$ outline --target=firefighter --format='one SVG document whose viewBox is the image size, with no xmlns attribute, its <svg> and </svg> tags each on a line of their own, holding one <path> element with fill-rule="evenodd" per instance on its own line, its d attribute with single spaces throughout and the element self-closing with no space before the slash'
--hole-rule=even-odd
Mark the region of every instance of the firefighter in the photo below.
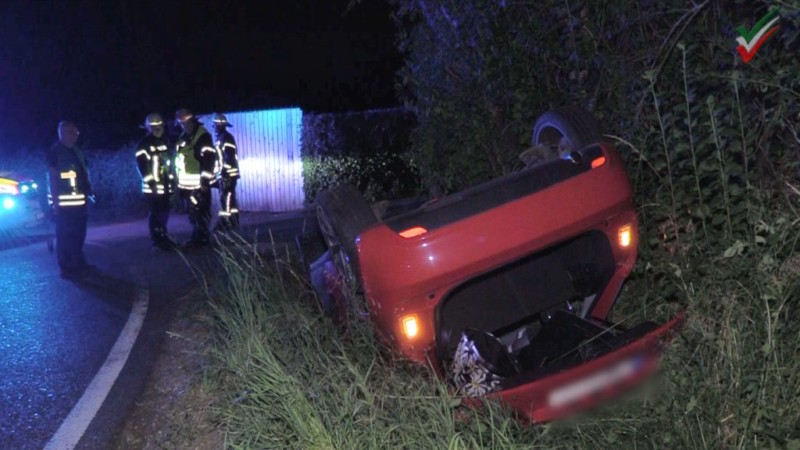
<svg viewBox="0 0 800 450">
<path fill-rule="evenodd" d="M 165 123 L 161 115 L 157 113 L 151 113 L 146 116 L 145 121 L 142 127 L 147 130 L 147 134 L 138 144 L 135 156 L 139 172 L 142 178 L 142 191 L 149 208 L 149 233 L 154 247 L 166 251 L 170 251 L 176 248 L 176 244 L 169 236 L 167 230 L 170 208 L 170 197 L 174 180 L 172 162 L 173 158 L 165 132 Z"/>
<path fill-rule="evenodd" d="M 80 132 L 76 125 L 69 121 L 63 121 L 58 124 L 58 140 L 46 153 L 46 161 L 48 169 L 48 185 L 53 217 L 56 224 L 56 254 L 62 277 L 68 279 L 81 278 L 93 270 L 94 266 L 87 264 L 83 251 L 87 227 L 87 202 L 94 198 L 86 164 L 82 152 L 75 146 Z"/>
<path fill-rule="evenodd" d="M 208 245 L 210 241 L 209 233 L 211 197 L 210 188 L 215 178 L 215 167 L 217 163 L 217 154 L 210 134 L 203 125 L 190 110 L 183 108 L 176 111 L 175 117 L 182 130 L 176 145 L 176 153 L 175 166 L 178 188 L 182 197 L 188 199 L 188 214 L 192 229 L 191 238 L 183 245 L 187 248 L 194 248 Z"/>
<path fill-rule="evenodd" d="M 236 191 L 237 181 L 240 177 L 236 143 L 231 133 L 227 131 L 227 127 L 232 127 L 224 114 L 215 114 L 212 120 L 216 138 L 215 146 L 219 162 L 217 176 L 217 186 L 220 191 L 220 207 L 215 230 L 223 232 L 238 230 L 239 222 L 239 215 Z"/>
</svg>

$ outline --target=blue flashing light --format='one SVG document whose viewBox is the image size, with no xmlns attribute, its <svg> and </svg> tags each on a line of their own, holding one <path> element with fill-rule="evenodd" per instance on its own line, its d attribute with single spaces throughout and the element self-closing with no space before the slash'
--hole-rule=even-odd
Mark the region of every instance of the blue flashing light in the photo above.
<svg viewBox="0 0 800 450">
<path fill-rule="evenodd" d="M 28 192 L 30 189 L 31 188 L 27 185 L 22 185 L 21 187 L 21 191 L 23 194 Z"/>
<path fill-rule="evenodd" d="M 3 208 L 7 210 L 14 208 L 15 204 L 14 199 L 7 197 L 3 199 L 2 204 Z"/>
</svg>

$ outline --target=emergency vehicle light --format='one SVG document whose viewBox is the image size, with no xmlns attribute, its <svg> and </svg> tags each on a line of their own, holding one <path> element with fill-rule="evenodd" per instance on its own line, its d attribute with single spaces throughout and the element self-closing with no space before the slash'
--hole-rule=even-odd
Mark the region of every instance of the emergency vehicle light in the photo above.
<svg viewBox="0 0 800 450">
<path fill-rule="evenodd" d="M 17 184 L 15 183 L 6 183 L 0 182 L 0 194 L 7 194 L 16 195 L 19 193 Z"/>
<path fill-rule="evenodd" d="M 14 199 L 7 197 L 3 199 L 2 205 L 4 209 L 9 210 L 13 208 L 14 208 L 15 204 Z"/>
</svg>

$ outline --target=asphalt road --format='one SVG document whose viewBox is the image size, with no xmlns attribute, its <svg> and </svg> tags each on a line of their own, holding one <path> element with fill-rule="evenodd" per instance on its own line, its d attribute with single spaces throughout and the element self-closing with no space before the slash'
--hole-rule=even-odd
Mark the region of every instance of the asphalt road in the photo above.
<svg viewBox="0 0 800 450">
<path fill-rule="evenodd" d="M 90 227 L 85 248 L 88 261 L 98 266 L 102 275 L 88 282 L 76 283 L 60 279 L 55 259 L 45 246 L 46 229 L 31 229 L 15 234 L 0 234 L 0 415 L 0 449 L 40 449 L 50 444 L 52 448 L 72 448 L 64 435 L 75 441 L 74 448 L 104 448 L 122 422 L 129 407 L 143 387 L 174 307 L 174 300 L 192 289 L 198 283 L 182 256 L 154 251 L 148 242 L 146 220 Z M 314 222 L 307 212 L 282 214 L 254 213 L 242 215 L 242 234 L 251 240 L 290 245 L 295 235 Z M 169 228 L 177 241 L 188 238 L 189 229 L 185 215 L 172 215 Z M 203 250 L 186 254 L 193 264 L 210 264 L 214 252 Z M 132 347 L 120 354 L 120 343 L 130 336 Z M 95 387 L 103 384 L 105 378 L 109 388 L 100 396 Z M 140 328 L 132 324 L 138 313 L 143 313 Z M 108 369 L 116 364 L 122 369 L 117 375 Z M 96 412 L 85 406 L 94 402 L 98 404 Z M 81 429 L 81 419 L 88 424 Z M 57 435 L 62 441 L 51 441 Z"/>
</svg>

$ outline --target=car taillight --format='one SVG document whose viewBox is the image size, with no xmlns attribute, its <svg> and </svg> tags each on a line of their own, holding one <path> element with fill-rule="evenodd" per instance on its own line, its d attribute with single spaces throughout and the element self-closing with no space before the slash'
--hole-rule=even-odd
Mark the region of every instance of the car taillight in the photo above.
<svg viewBox="0 0 800 450">
<path fill-rule="evenodd" d="M 405 316 L 400 319 L 402 329 L 407 339 L 412 339 L 416 337 L 419 333 L 419 324 L 418 319 L 415 314 Z"/>
<path fill-rule="evenodd" d="M 399 233 L 399 235 L 405 238 L 409 238 L 421 235 L 427 232 L 427 231 L 428 230 L 423 227 L 420 226 L 417 226 L 404 230 Z"/>
<path fill-rule="evenodd" d="M 633 242 L 633 229 L 630 224 L 626 224 L 618 229 L 618 243 L 621 248 L 628 248 Z"/>
<path fill-rule="evenodd" d="M 605 164 L 606 162 L 606 158 L 605 156 L 601 156 L 591 161 L 591 168 L 594 169 L 599 167 Z"/>
</svg>

